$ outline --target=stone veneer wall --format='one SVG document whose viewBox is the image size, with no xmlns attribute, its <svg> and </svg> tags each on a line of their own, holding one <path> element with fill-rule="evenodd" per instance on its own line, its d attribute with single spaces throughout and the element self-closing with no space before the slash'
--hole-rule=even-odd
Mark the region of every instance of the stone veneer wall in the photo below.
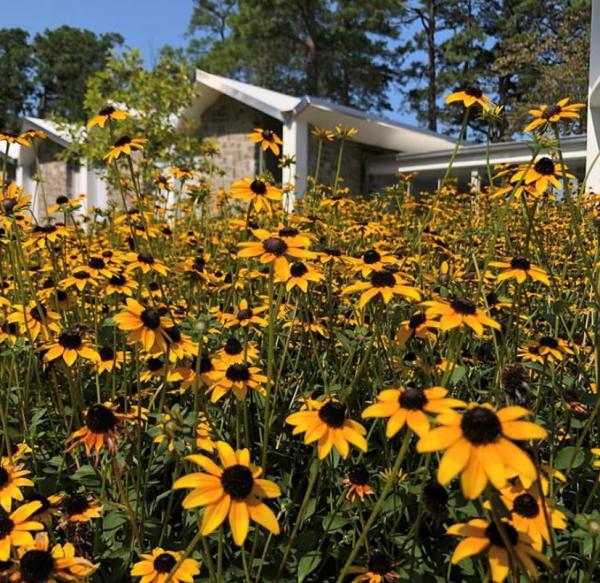
<svg viewBox="0 0 600 583">
<path fill-rule="evenodd" d="M 343 187 L 348 187 L 351 195 L 367 194 L 377 189 L 381 185 L 365 175 L 365 163 L 369 158 L 384 154 L 391 154 L 392 150 L 367 145 L 351 140 L 346 140 L 342 160 L 341 175 L 344 181 L 339 183 Z M 319 174 L 319 182 L 326 185 L 333 185 L 335 177 L 340 143 L 337 139 L 332 142 L 323 142 Z M 314 175 L 318 150 L 318 141 L 309 134 L 314 127 L 309 124 L 308 167 L 308 175 Z"/>
<path fill-rule="evenodd" d="M 280 123 L 256 110 L 222 94 L 214 104 L 203 113 L 200 120 L 199 137 L 212 139 L 218 144 L 220 149 L 219 154 L 216 158 L 216 165 L 225 172 L 223 177 L 217 179 L 217 186 L 228 187 L 233 181 L 252 176 L 258 171 L 258 147 L 249 140 L 248 135 L 256 127 L 267 127 L 276 131 L 281 137 L 282 127 Z"/>
<path fill-rule="evenodd" d="M 52 204 L 58 196 L 66 195 L 70 196 L 68 180 L 68 169 L 66 161 L 56 160 L 56 156 L 63 149 L 49 140 L 45 140 L 40 143 L 38 153 L 40 164 L 40 171 L 43 182 L 43 187 L 48 204 Z"/>
</svg>

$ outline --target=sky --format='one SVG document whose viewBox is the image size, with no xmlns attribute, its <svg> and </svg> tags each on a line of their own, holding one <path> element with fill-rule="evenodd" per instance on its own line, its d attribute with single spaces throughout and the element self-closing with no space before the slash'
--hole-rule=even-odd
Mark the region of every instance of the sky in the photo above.
<svg viewBox="0 0 600 583">
<path fill-rule="evenodd" d="M 176 47 L 187 46 L 188 39 L 186 35 L 189 20 L 192 12 L 193 0 L 0 0 L 1 17 L 0 26 L 8 28 L 19 27 L 28 31 L 31 36 L 48 28 L 52 29 L 64 25 L 88 29 L 97 33 L 114 32 L 121 33 L 128 47 L 140 49 L 147 65 L 151 66 L 157 58 L 160 48 L 166 44 Z M 393 112 L 385 112 L 385 116 L 398 121 L 415 124 L 414 116 L 405 113 Z M 395 91 L 390 94 L 391 105 L 397 109 L 400 97 Z"/>
</svg>

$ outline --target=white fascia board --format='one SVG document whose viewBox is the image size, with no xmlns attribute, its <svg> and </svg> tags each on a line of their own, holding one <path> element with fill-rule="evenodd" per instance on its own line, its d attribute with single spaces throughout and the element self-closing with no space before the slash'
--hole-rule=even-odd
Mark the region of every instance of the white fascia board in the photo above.
<svg viewBox="0 0 600 583">
<path fill-rule="evenodd" d="M 216 76 L 204 73 L 203 71 L 197 70 L 196 80 L 199 85 L 203 85 L 218 92 L 228 96 L 246 105 L 280 121 L 284 121 L 285 117 L 282 111 L 247 93 L 241 91 L 229 84 L 225 83 L 223 79 Z"/>
</svg>

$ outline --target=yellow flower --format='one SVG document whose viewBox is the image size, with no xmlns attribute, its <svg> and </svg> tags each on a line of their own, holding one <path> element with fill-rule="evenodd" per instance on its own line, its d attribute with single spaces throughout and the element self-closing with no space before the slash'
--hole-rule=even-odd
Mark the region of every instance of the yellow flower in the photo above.
<svg viewBox="0 0 600 583">
<path fill-rule="evenodd" d="M 293 435 L 304 433 L 304 443 L 308 445 L 316 441 L 319 459 L 324 459 L 334 446 L 342 457 L 346 458 L 349 453 L 349 443 L 355 446 L 363 452 L 367 452 L 366 430 L 362 425 L 346 417 L 346 406 L 329 396 L 320 402 L 312 399 L 306 401 L 307 409 L 289 415 L 286 419 L 286 423 L 294 426 Z"/>
<path fill-rule="evenodd" d="M 170 551 L 157 547 L 149 554 L 141 554 L 141 560 L 133 565 L 130 572 L 131 576 L 136 577 L 141 577 L 140 583 L 164 583 L 171 571 L 183 556 L 183 552 Z M 200 572 L 200 568 L 197 561 L 190 558 L 186 558 L 179 565 L 170 579 L 173 583 L 191 583 Z"/>
<path fill-rule="evenodd" d="M 520 284 L 524 283 L 528 276 L 534 281 L 538 281 L 546 285 L 550 285 L 550 281 L 545 271 L 539 267 L 530 263 L 526 258 L 516 257 L 507 262 L 495 261 L 490 262 L 490 266 L 505 270 L 497 276 L 497 281 L 500 282 L 510 279 L 515 279 Z"/>
<path fill-rule="evenodd" d="M 39 522 L 30 520 L 31 516 L 43 505 L 38 501 L 34 501 L 21 506 L 9 515 L 0 516 L 0 561 L 8 561 L 10 557 L 10 552 L 12 547 L 19 547 L 29 545 L 33 545 L 34 541 L 31 531 L 36 531 L 43 530 L 43 524 Z"/>
<path fill-rule="evenodd" d="M 441 301 L 425 301 L 422 305 L 426 307 L 426 317 L 431 318 L 440 317 L 438 324 L 439 329 L 445 331 L 458 327 L 468 326 L 478 335 L 482 335 L 484 331 L 484 326 L 489 326 L 499 331 L 501 328 L 500 324 L 485 314 L 483 310 L 477 307 L 475 303 L 465 298 L 455 298 L 449 302 Z"/>
<path fill-rule="evenodd" d="M 512 470 L 519 476 L 523 475 L 526 479 L 535 480 L 536 472 L 534 465 L 530 458 L 521 448 L 514 444 L 513 440 L 545 439 L 547 432 L 537 424 L 519 420 L 530 413 L 526 409 L 516 406 L 505 407 L 496 412 L 491 405 L 471 403 L 464 414 L 449 410 L 439 415 L 436 421 L 443 426 L 433 429 L 422 437 L 417 444 L 417 450 L 421 453 L 444 450 L 438 471 L 438 481 L 444 486 L 460 473 L 462 490 L 466 498 L 473 499 L 479 496 L 489 481 L 498 489 L 506 488 L 508 473 Z"/>
<path fill-rule="evenodd" d="M 89 120 L 87 125 L 88 129 L 90 129 L 97 125 L 103 129 L 107 121 L 114 120 L 116 121 L 126 119 L 130 115 L 125 111 L 116 109 L 112 106 L 106 106 L 99 111 L 98 114 L 93 117 Z"/>
<path fill-rule="evenodd" d="M 283 142 L 275 132 L 269 129 L 255 128 L 253 132 L 249 134 L 249 136 L 252 142 L 259 144 L 263 151 L 270 150 L 277 157 L 280 153 L 280 147 Z"/>
<path fill-rule="evenodd" d="M 531 131 L 538 128 L 545 129 L 548 124 L 553 124 L 562 119 L 576 119 L 580 118 L 578 110 L 586 106 L 582 103 L 577 103 L 569 104 L 570 98 L 564 98 L 553 105 L 543 105 L 536 109 L 529 110 L 529 112 L 534 118 L 524 129 L 525 132 Z"/>
<path fill-rule="evenodd" d="M 446 103 L 449 104 L 455 102 L 462 102 L 465 107 L 469 108 L 475 104 L 479 104 L 485 112 L 491 109 L 492 102 L 482 91 L 477 85 L 467 85 L 463 90 L 454 92 L 446 97 Z"/>
<path fill-rule="evenodd" d="M 281 495 L 280 489 L 274 482 L 260 478 L 263 469 L 251 464 L 249 449 L 234 450 L 226 442 L 217 441 L 215 445 L 221 462 L 222 468 L 204 455 L 189 455 L 186 459 L 199 466 L 206 472 L 193 473 L 179 478 L 173 485 L 173 489 L 193 488 L 183 501 L 183 507 L 187 509 L 205 506 L 200 532 L 202 536 L 207 536 L 220 526 L 228 516 L 235 545 L 242 546 L 247 536 L 251 519 L 277 536 L 280 531 L 278 521 L 271 509 L 260 500 L 267 498 L 275 498 Z"/>
<path fill-rule="evenodd" d="M 113 148 L 103 157 L 109 164 L 123 155 L 130 156 L 134 150 L 143 150 L 147 139 L 141 138 L 132 138 L 128 136 L 123 136 L 114 143 Z"/>
<path fill-rule="evenodd" d="M 34 484 L 31 480 L 24 477 L 31 473 L 27 470 L 23 469 L 22 465 L 3 464 L 0 467 L 0 504 L 6 512 L 10 512 L 13 500 L 22 501 L 23 497 L 21 490 L 22 487 L 34 486 Z"/>
</svg>

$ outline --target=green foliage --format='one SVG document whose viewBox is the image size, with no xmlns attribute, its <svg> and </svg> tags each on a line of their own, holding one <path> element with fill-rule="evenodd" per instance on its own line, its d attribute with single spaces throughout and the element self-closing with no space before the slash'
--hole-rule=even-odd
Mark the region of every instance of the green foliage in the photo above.
<svg viewBox="0 0 600 583">
<path fill-rule="evenodd" d="M 119 34 L 111 33 L 98 35 L 88 30 L 83 30 L 67 26 L 63 26 L 54 30 L 47 29 L 42 33 L 35 36 L 33 44 L 36 70 L 35 78 L 39 100 L 37 107 L 37 115 L 42 118 L 52 114 L 73 120 L 84 120 L 83 100 L 87 79 L 93 74 L 104 69 L 112 49 L 121 44 L 124 40 Z"/>
<path fill-rule="evenodd" d="M 7 129 L 15 132 L 20 126 L 19 118 L 26 109 L 27 97 L 33 89 L 30 77 L 33 60 L 31 47 L 28 43 L 28 34 L 25 30 L 18 28 L 0 29 L 0 77 L 3 81 L 0 85 L 0 129 Z"/>
<path fill-rule="evenodd" d="M 86 140 L 75 139 L 65 154 L 70 158 L 84 157 L 93 163 L 101 165 L 102 159 L 116 139 L 122 135 L 145 138 L 149 140 L 146 150 L 146 158 L 159 159 L 165 164 L 177 164 L 196 168 L 202 162 L 198 155 L 201 150 L 201 143 L 194 135 L 194 126 L 183 114 L 197 92 L 190 78 L 190 66 L 185 62 L 165 53 L 153 69 L 145 69 L 140 51 L 132 50 L 121 55 L 110 57 L 103 68 L 94 74 L 89 81 L 83 104 L 86 119 L 91 118 L 108 105 L 128 111 L 131 117 L 119 123 L 119 135 L 114 135 L 107 129 L 94 128 L 88 131 Z M 74 139 L 84 131 L 83 125 L 67 124 L 65 129 L 73 134 Z"/>
<path fill-rule="evenodd" d="M 326 0 L 289 1 L 285 0 L 246 0 L 217 2 L 210 0 L 197 0 L 189 29 L 199 35 L 191 44 L 191 53 L 196 56 L 198 66 L 211 72 L 231 76 L 279 91 L 295 94 L 306 94 L 329 98 L 339 103 L 367 109 L 390 109 L 386 94 L 393 77 L 390 59 L 390 43 L 396 39 L 399 32 L 397 25 L 402 3 L 398 0 L 351 0 L 343 3 Z"/>
</svg>

